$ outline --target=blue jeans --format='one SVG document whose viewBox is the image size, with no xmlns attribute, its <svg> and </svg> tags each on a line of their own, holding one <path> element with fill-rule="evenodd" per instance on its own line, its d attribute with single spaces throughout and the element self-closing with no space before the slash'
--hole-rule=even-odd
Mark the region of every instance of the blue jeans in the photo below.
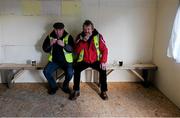
<svg viewBox="0 0 180 118">
<path fill-rule="evenodd" d="M 45 76 L 48 81 L 48 83 L 51 89 L 57 88 L 58 87 L 56 82 L 54 78 L 53 79 L 53 74 L 56 70 L 60 68 L 64 70 L 65 74 L 65 79 L 63 83 L 63 88 L 66 89 L 69 87 L 69 82 L 71 79 L 73 75 L 73 65 L 72 63 L 58 64 L 54 62 L 49 62 L 45 68 L 44 68 L 43 72 Z"/>
</svg>

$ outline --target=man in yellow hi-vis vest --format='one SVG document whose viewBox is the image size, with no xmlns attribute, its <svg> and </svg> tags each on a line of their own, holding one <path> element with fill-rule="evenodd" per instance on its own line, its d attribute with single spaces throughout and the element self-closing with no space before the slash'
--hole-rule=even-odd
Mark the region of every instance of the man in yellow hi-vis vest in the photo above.
<svg viewBox="0 0 180 118">
<path fill-rule="evenodd" d="M 99 71 L 100 77 L 99 79 L 100 83 L 100 87 L 101 91 L 100 95 L 103 100 L 107 100 L 108 98 L 107 93 L 106 95 L 107 88 L 107 84 L 106 65 L 108 53 L 108 50 L 106 46 L 105 42 L 101 34 L 94 28 L 93 24 L 90 20 L 86 20 L 83 25 L 83 31 L 77 36 L 76 41 L 75 48 L 75 52 L 77 55 L 77 62 L 75 63 L 74 70 L 74 84 L 73 88 L 74 90 L 70 96 L 69 99 L 71 100 L 75 100 L 80 94 L 80 75 L 83 70 L 89 67 L 90 67 Z"/>
<path fill-rule="evenodd" d="M 48 92 L 48 93 L 52 95 L 55 94 L 58 89 L 57 83 L 53 77 L 53 73 L 58 69 L 60 68 L 64 70 L 65 74 L 65 79 L 63 83 L 62 90 L 66 93 L 70 93 L 69 85 L 69 81 L 70 81 L 73 75 L 73 64 L 72 66 L 73 60 L 72 53 L 73 51 L 74 41 L 71 35 L 70 35 L 65 31 L 63 23 L 58 22 L 53 25 L 53 31 L 48 35 L 44 41 L 43 46 L 42 46 L 44 51 L 50 54 L 48 58 L 49 62 L 45 68 L 44 68 L 43 72 L 48 82 L 50 88 Z"/>
</svg>

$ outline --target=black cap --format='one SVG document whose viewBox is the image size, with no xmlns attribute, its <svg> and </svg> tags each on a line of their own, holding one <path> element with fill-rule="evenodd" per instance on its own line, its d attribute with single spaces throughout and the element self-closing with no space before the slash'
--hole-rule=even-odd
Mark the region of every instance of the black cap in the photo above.
<svg viewBox="0 0 180 118">
<path fill-rule="evenodd" d="M 56 29 L 63 29 L 64 28 L 64 24 L 59 22 L 55 23 L 54 23 L 53 27 Z"/>
</svg>

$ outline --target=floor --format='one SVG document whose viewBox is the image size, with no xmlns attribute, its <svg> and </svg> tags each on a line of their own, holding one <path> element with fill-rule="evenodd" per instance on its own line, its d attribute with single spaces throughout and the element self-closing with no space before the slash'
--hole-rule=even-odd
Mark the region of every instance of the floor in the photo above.
<svg viewBox="0 0 180 118">
<path fill-rule="evenodd" d="M 145 88 L 139 83 L 108 83 L 109 92 L 108 92 L 109 100 L 103 101 L 98 94 L 99 90 L 97 85 L 94 83 L 81 83 L 81 94 L 76 101 L 71 101 L 68 99 L 69 95 L 64 93 L 59 89 L 55 95 L 49 95 L 47 92 L 47 84 L 38 83 L 34 84 L 30 83 L 26 84 L 24 83 L 22 84 L 15 84 L 14 88 L 8 89 L 4 84 L 0 84 L 0 115 L 5 117 L 10 116 L 19 116 L 23 117 L 28 116 L 39 117 L 48 116 L 46 117 L 55 116 L 53 117 L 60 116 L 69 116 L 69 117 L 73 116 L 77 117 L 78 116 L 103 117 L 107 117 L 111 116 L 114 117 L 118 116 L 129 117 L 171 117 L 173 116 L 180 117 L 180 109 L 178 108 L 170 101 L 159 91 L 155 87 L 151 86 L 149 88 Z"/>
</svg>

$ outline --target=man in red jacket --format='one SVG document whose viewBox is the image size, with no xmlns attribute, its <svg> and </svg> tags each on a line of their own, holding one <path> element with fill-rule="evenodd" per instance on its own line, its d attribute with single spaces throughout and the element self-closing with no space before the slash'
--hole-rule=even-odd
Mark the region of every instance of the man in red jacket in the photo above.
<svg viewBox="0 0 180 118">
<path fill-rule="evenodd" d="M 71 100 L 75 100 L 80 94 L 80 75 L 82 71 L 89 67 L 90 67 L 99 71 L 100 75 L 100 82 L 101 88 L 100 86 L 101 91 L 100 95 L 103 100 L 107 100 L 108 98 L 108 97 L 106 93 L 107 89 L 107 83 L 106 66 L 108 51 L 108 50 L 101 34 L 99 34 L 97 30 L 94 28 L 93 24 L 90 20 L 86 20 L 83 25 L 83 31 L 77 36 L 75 44 L 75 52 L 77 55 L 77 63 L 75 64 L 74 71 L 74 83 L 73 90 L 74 90 L 70 95 L 69 99 Z"/>
</svg>

